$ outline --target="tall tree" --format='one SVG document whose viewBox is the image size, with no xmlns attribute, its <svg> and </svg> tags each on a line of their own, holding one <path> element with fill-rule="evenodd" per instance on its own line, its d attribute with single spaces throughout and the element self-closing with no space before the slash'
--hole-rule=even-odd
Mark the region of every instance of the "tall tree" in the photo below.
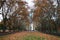
<svg viewBox="0 0 60 40">
<path fill-rule="evenodd" d="M 18 26 L 21 27 L 19 26 L 23 25 L 21 26 L 26 25 L 22 23 L 27 22 L 28 18 L 28 9 L 26 7 L 26 2 L 25 2 L 21 0 L 3 0 L 5 1 L 2 0 L 1 1 L 0 5 L 1 5 L 3 6 L 0 6 L 1 9 L 2 7 L 2 13 L 1 14 L 3 18 L 3 22 L 4 26 L 3 29 L 4 27 L 3 31 L 7 30 L 5 28 L 12 29 L 16 30 L 14 29 L 18 28 Z M 4 4 L 2 4 L 2 3 L 3 3 Z M 21 21 L 22 21 L 22 22 L 21 23 Z"/>
<path fill-rule="evenodd" d="M 55 17 L 55 9 L 53 3 L 53 1 L 49 0 L 35 0 L 35 10 L 34 13 L 35 11 L 34 16 L 35 21 L 36 19 L 35 23 L 37 21 L 40 26 L 38 27 L 42 27 L 41 30 L 43 31 L 45 31 L 43 30 L 47 28 L 50 32 L 54 30 L 53 29 L 57 28 L 55 27 L 55 23 L 53 23 L 54 21 L 55 20 L 51 18 Z M 38 20 L 36 20 L 37 17 Z M 52 26 L 53 26 L 53 27 L 52 28 Z M 46 31 L 47 31 L 48 30 L 46 30 Z"/>
</svg>

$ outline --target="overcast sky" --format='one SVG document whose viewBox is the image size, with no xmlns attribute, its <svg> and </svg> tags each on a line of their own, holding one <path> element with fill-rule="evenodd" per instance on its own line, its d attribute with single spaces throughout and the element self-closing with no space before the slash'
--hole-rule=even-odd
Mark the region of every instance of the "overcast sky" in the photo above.
<svg viewBox="0 0 60 40">
<path fill-rule="evenodd" d="M 0 15 L 0 23 L 2 19 L 2 15 Z M 2 13 L 2 9 L 0 9 L 0 13 Z"/>
<path fill-rule="evenodd" d="M 23 0 L 27 2 L 29 7 L 31 8 L 35 7 L 34 6 L 33 0 Z"/>
</svg>

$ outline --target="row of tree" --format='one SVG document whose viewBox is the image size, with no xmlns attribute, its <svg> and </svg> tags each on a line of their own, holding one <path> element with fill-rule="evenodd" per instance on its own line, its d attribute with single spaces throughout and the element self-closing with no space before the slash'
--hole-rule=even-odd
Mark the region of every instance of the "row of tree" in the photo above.
<svg viewBox="0 0 60 40">
<path fill-rule="evenodd" d="M 52 32 L 57 33 L 55 32 L 60 32 L 59 30 L 60 26 L 60 0 L 55 0 L 57 1 L 53 0 L 34 0 L 35 8 L 33 10 L 32 9 L 30 13 L 33 12 L 33 16 L 32 21 L 34 25 L 35 25 L 37 30 L 39 31 L 51 33 Z M 20 0 L 0 0 L 0 9 L 2 9 L 2 12 L 0 14 L 1 14 L 3 18 L 2 23 L 0 29 L 4 29 L 3 30 L 4 33 L 6 29 L 11 30 L 15 30 L 13 31 L 18 30 L 18 31 L 21 30 L 26 30 L 26 26 L 29 26 L 29 21 L 30 23 L 29 19 L 30 21 L 29 16 L 30 15 L 28 9 L 27 2 Z M 54 4 L 56 1 L 56 5 Z M 35 22 L 36 24 L 37 25 L 34 24 Z"/>
<path fill-rule="evenodd" d="M 48 33 L 51 33 L 53 32 L 56 33 L 56 32 L 60 32 L 59 29 L 60 28 L 60 0 L 36 0 L 34 2 L 35 3 L 35 9 L 34 9 L 34 18 L 33 19 L 34 22 L 36 22 L 37 25 L 36 25 L 37 26 L 36 28 L 38 31 L 42 31 L 42 32 L 48 32 Z M 56 3 L 55 2 L 56 2 Z M 54 3 L 55 3 L 55 4 Z M 37 20 L 38 19 L 38 20 Z M 38 22 L 38 23 L 37 23 Z"/>
<path fill-rule="evenodd" d="M 0 28 L 4 30 L 2 31 L 5 32 L 5 30 L 15 30 L 13 31 L 18 30 L 18 31 L 21 30 L 25 30 L 26 29 L 25 25 L 26 26 L 28 22 L 29 24 L 28 18 L 29 14 L 27 13 L 29 13 L 27 7 L 28 9 L 27 2 L 20 0 L 0 0 L 0 9 L 3 9 L 1 10 L 2 12 L 0 14 L 1 14 L 3 18 L 2 23 Z M 2 26 L 3 26 L 3 27 L 2 28 Z"/>
</svg>

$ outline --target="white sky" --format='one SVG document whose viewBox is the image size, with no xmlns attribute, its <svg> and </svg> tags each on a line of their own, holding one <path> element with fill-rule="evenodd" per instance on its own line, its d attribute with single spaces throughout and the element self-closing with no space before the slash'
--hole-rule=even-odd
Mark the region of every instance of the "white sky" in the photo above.
<svg viewBox="0 0 60 40">
<path fill-rule="evenodd" d="M 2 19 L 2 15 L 0 15 L 0 23 Z M 2 9 L 0 9 L 0 13 L 2 13 Z"/>
<path fill-rule="evenodd" d="M 33 0 L 23 0 L 27 2 L 29 7 L 32 8 L 34 8 L 34 5 Z"/>
<path fill-rule="evenodd" d="M 57 1 L 58 0 L 52 0 L 54 1 L 53 6 L 54 4 L 56 8 L 58 6 Z"/>
<path fill-rule="evenodd" d="M 0 23 L 2 19 L 2 15 L 0 15 Z"/>
</svg>

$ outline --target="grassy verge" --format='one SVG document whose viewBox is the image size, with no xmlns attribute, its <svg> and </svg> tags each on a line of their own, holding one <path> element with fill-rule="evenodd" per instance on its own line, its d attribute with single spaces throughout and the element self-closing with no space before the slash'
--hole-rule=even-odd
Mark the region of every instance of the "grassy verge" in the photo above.
<svg viewBox="0 0 60 40">
<path fill-rule="evenodd" d="M 30 35 L 28 36 L 26 36 L 22 39 L 25 40 L 48 40 L 46 39 L 42 37 L 42 39 L 40 36 L 36 36 Z"/>
<path fill-rule="evenodd" d="M 21 38 L 22 37 L 16 37 L 18 36 L 14 37 L 14 40 L 48 40 L 42 37 L 42 39 L 40 36 L 28 35 L 26 36 L 25 36 Z M 0 36 L 0 40 L 13 40 L 9 38 L 8 35 L 6 36 Z"/>
</svg>

